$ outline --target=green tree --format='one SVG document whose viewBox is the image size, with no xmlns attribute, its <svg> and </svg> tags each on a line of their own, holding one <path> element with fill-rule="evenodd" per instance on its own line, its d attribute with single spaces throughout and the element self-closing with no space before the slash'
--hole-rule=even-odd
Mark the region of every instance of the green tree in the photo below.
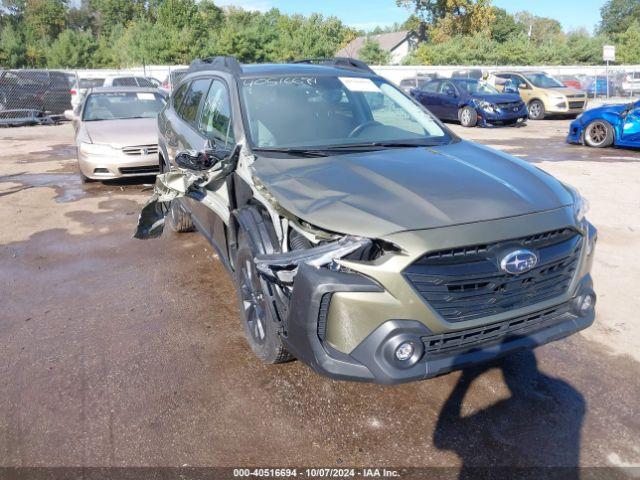
<svg viewBox="0 0 640 480">
<path fill-rule="evenodd" d="M 95 25 L 99 35 L 109 35 L 112 29 L 117 25 L 121 25 L 125 26 L 145 14 L 145 4 L 144 0 L 89 0 L 89 10 L 95 15 Z"/>
<path fill-rule="evenodd" d="M 516 36 L 524 31 L 523 25 L 515 20 L 514 16 L 510 14 L 505 10 L 501 8 L 493 8 L 494 20 L 491 26 L 491 37 L 495 40 L 500 43 L 506 42 L 511 40 Z"/>
<path fill-rule="evenodd" d="M 636 64 L 640 64 L 640 22 L 634 20 L 624 32 L 616 36 L 617 51 L 616 55 L 618 63 Z"/>
<path fill-rule="evenodd" d="M 599 27 L 600 33 L 607 34 L 619 34 L 624 32 L 635 22 L 640 21 L 640 0 L 608 0 L 601 9 L 601 21 Z"/>
<path fill-rule="evenodd" d="M 24 18 L 25 24 L 29 37 L 34 40 L 50 40 L 56 38 L 61 31 L 65 28 L 66 24 L 67 0 L 26 0 L 26 4 L 24 10 Z"/>
<path fill-rule="evenodd" d="M 21 31 L 9 23 L 0 33 L 0 65 L 12 68 L 22 67 L 26 65 L 26 50 L 24 42 L 24 37 Z"/>
<path fill-rule="evenodd" d="M 390 59 L 390 53 L 381 49 L 379 42 L 373 39 L 367 38 L 364 43 L 358 54 L 359 59 L 368 64 L 375 65 L 385 65 L 389 63 Z"/>
<path fill-rule="evenodd" d="M 52 44 L 47 53 L 47 66 L 54 68 L 80 68 L 92 65 L 94 53 L 98 46 L 94 38 L 90 32 L 82 32 L 71 30 L 64 30 Z"/>
<path fill-rule="evenodd" d="M 159 6 L 157 14 L 157 23 L 168 28 L 179 29 L 190 28 L 195 20 L 198 13 L 198 7 L 194 0 L 164 0 Z"/>
</svg>

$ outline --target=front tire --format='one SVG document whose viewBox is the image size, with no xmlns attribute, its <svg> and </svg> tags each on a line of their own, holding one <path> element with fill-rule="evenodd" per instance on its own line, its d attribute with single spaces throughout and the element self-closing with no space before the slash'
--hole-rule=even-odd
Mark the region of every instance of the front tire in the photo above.
<svg viewBox="0 0 640 480">
<path fill-rule="evenodd" d="M 477 124 L 477 114 L 476 110 L 468 106 L 466 106 L 459 110 L 459 119 L 462 126 L 470 128 L 471 127 L 475 127 Z"/>
<path fill-rule="evenodd" d="M 584 136 L 585 142 L 588 146 L 596 148 L 603 148 L 611 146 L 614 140 L 614 135 L 612 126 L 607 122 L 603 120 L 594 120 L 586 126 Z"/>
<path fill-rule="evenodd" d="M 285 347 L 279 332 L 279 326 L 274 317 L 272 309 L 269 304 L 268 295 L 264 293 L 263 281 L 257 271 L 254 260 L 254 256 L 259 253 L 256 246 L 252 246 L 248 236 L 243 230 L 239 232 L 237 255 L 235 260 L 236 272 L 236 285 L 240 302 L 241 317 L 247 341 L 255 354 L 263 363 L 270 364 L 282 363 L 293 359 Z"/>
<path fill-rule="evenodd" d="M 545 118 L 545 108 L 543 103 L 539 100 L 534 100 L 530 102 L 528 108 L 529 114 L 529 118 L 533 120 L 541 120 Z"/>
</svg>

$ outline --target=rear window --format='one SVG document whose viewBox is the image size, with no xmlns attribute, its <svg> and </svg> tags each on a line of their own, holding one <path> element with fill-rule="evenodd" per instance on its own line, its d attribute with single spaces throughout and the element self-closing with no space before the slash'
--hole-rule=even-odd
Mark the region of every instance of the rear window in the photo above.
<svg viewBox="0 0 640 480">
<path fill-rule="evenodd" d="M 137 87 L 138 85 L 134 77 L 120 77 L 122 78 L 117 78 L 113 80 L 112 85 L 114 86 L 118 86 Z"/>
<path fill-rule="evenodd" d="M 80 79 L 79 82 L 80 84 L 80 88 L 93 88 L 102 87 L 104 83 L 104 78 L 92 78 L 90 79 Z"/>
</svg>

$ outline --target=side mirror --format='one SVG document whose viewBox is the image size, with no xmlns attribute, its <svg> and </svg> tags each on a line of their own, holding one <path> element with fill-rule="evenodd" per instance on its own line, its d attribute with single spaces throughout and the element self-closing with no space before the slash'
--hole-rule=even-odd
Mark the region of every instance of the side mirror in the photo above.
<svg viewBox="0 0 640 480">
<path fill-rule="evenodd" d="M 178 167 L 189 170 L 201 172 L 209 170 L 218 163 L 226 159 L 231 155 L 232 151 L 225 147 L 217 147 L 213 148 L 207 148 L 202 151 L 188 150 L 178 153 L 175 158 L 175 162 Z"/>
</svg>

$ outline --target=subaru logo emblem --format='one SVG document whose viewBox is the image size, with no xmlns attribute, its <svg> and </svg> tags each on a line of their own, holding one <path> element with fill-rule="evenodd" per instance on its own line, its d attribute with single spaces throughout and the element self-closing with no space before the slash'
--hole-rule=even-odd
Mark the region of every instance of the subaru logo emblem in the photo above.
<svg viewBox="0 0 640 480">
<path fill-rule="evenodd" d="M 516 250 L 509 253 L 502 258 L 500 262 L 500 266 L 503 271 L 513 275 L 521 274 L 530 270 L 536 266 L 538 262 L 538 258 L 536 254 L 528 250 L 522 249 L 524 250 Z"/>
</svg>

